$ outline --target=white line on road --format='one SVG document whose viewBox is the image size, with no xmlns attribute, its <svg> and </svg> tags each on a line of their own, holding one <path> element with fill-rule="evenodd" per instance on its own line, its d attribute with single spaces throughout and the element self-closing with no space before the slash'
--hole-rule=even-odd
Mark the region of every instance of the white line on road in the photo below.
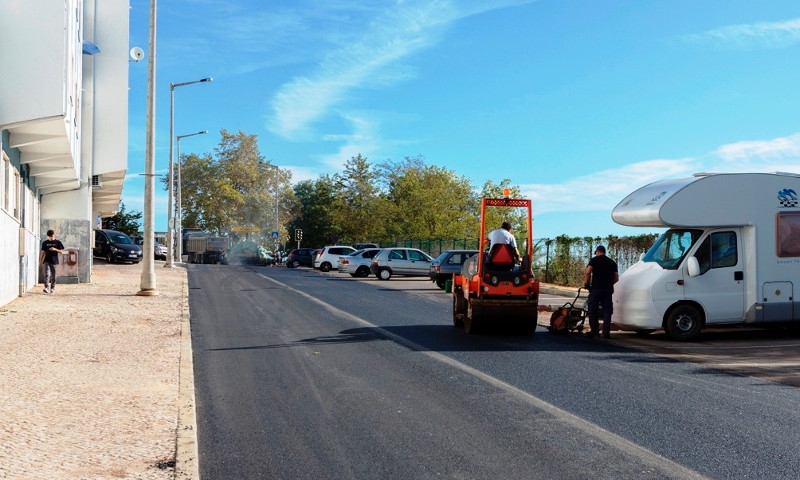
<svg viewBox="0 0 800 480">
<path fill-rule="evenodd" d="M 321 306 L 333 314 L 378 331 L 384 336 L 398 343 L 438 361 L 484 381 L 491 385 L 517 397 L 531 405 L 552 415 L 561 421 L 611 446 L 632 456 L 662 472 L 667 472 L 677 478 L 688 480 L 710 480 L 696 471 L 668 459 L 597 425 L 503 381 L 437 352 L 432 352 L 419 345 L 356 316 L 335 307 L 308 294 L 262 274 L 257 274 L 262 278 L 281 286 Z"/>
</svg>

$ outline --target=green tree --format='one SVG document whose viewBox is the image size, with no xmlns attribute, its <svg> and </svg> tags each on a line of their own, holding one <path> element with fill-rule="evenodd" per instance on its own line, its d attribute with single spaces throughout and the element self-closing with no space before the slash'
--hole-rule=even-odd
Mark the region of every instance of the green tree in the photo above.
<svg viewBox="0 0 800 480">
<path fill-rule="evenodd" d="M 241 132 L 232 134 L 223 129 L 220 133 L 220 143 L 215 149 L 215 155 L 181 155 L 182 180 L 181 185 L 183 226 L 201 228 L 224 236 L 235 226 L 255 226 L 261 229 L 258 239 L 265 241 L 271 231 L 278 231 L 282 241 L 288 240 L 286 224 L 291 221 L 296 200 L 291 184 L 291 172 L 280 168 L 265 160 L 259 151 L 256 135 L 248 135 Z"/>
<path fill-rule="evenodd" d="M 500 227 L 503 221 L 508 221 L 512 226 L 512 233 L 517 239 L 518 245 L 521 251 L 523 245 L 521 240 L 529 237 L 527 230 L 527 213 L 525 208 L 487 207 L 485 228 L 487 233 Z M 511 179 L 503 179 L 499 184 L 495 184 L 492 180 L 487 180 L 484 184 L 480 194 L 480 198 L 502 198 L 504 190 L 509 189 L 511 198 L 521 198 L 522 196 L 520 188 L 511 184 Z"/>
<path fill-rule="evenodd" d="M 381 222 L 370 221 L 378 210 L 380 199 L 380 191 L 377 184 L 378 172 L 374 170 L 366 158 L 360 154 L 346 161 L 344 171 L 332 177 L 336 190 L 334 208 L 331 214 L 337 219 L 335 223 L 341 226 L 341 237 L 349 243 L 368 241 L 373 241 L 383 237 L 383 226 Z"/>
<path fill-rule="evenodd" d="M 181 215 L 184 228 L 198 228 L 219 234 L 229 231 L 231 226 L 234 222 L 232 214 L 242 205 L 241 196 L 224 176 L 218 164 L 211 155 L 206 153 L 202 156 L 194 155 L 181 155 L 182 180 L 181 184 L 182 210 Z"/>
<path fill-rule="evenodd" d="M 459 177 L 452 171 L 442 167 L 426 165 L 421 157 L 406 157 L 403 162 L 395 163 L 389 162 L 383 163 L 380 167 L 386 186 L 386 191 L 380 209 L 382 218 L 386 218 L 387 236 L 391 239 L 424 239 L 463 238 L 474 236 L 477 229 L 474 213 L 475 197 L 468 179 L 464 177 Z"/>
<path fill-rule="evenodd" d="M 118 210 L 113 216 L 104 218 L 102 220 L 102 228 L 104 229 L 120 231 L 130 236 L 134 236 L 138 234 L 141 226 L 142 212 L 132 211 L 127 213 L 125 205 L 122 201 Z"/>
<path fill-rule="evenodd" d="M 303 236 L 302 245 L 314 247 L 320 247 L 332 243 L 333 238 L 337 237 L 340 233 L 333 210 L 335 202 L 335 183 L 329 175 L 322 175 L 318 180 L 308 180 L 297 183 L 294 188 L 294 193 L 297 199 L 296 215 L 292 226 L 303 230 Z"/>
</svg>

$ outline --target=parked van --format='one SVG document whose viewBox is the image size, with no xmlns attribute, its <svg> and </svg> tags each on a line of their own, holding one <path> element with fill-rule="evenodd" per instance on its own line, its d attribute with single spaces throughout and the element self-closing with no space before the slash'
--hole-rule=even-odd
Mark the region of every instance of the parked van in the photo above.
<svg viewBox="0 0 800 480">
<path fill-rule="evenodd" d="M 137 265 L 142 259 L 143 255 L 141 247 L 135 244 L 133 240 L 126 234 L 118 231 L 101 229 L 95 229 L 95 242 L 92 250 L 93 256 L 104 258 L 108 263 L 119 262 L 130 262 Z"/>
<path fill-rule="evenodd" d="M 613 209 L 612 218 L 617 223 L 630 226 L 669 228 L 639 261 L 624 272 L 615 286 L 613 323 L 623 329 L 647 333 L 662 328 L 675 340 L 695 339 L 704 326 L 740 324 L 761 325 L 779 323 L 800 326 L 800 301 L 794 300 L 794 285 L 800 290 L 800 207 L 798 203 L 800 175 L 787 173 L 721 173 L 717 174 L 698 174 L 689 178 L 659 181 L 635 190 Z"/>
</svg>

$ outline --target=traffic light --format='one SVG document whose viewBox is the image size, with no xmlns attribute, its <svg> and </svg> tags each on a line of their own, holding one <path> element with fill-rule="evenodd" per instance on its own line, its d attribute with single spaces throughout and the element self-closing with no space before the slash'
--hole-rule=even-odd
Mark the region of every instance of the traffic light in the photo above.
<svg viewBox="0 0 800 480">
<path fill-rule="evenodd" d="M 303 233 L 302 229 L 295 229 L 295 239 L 298 241 L 302 240 Z"/>
</svg>

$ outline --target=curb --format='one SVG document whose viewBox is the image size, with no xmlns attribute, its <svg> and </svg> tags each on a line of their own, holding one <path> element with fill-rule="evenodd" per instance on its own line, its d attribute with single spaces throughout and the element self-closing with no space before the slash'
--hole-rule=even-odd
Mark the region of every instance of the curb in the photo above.
<svg viewBox="0 0 800 480">
<path fill-rule="evenodd" d="M 577 293 L 577 288 L 550 284 L 540 285 L 540 294 L 558 295 L 560 296 L 571 297 L 570 301 L 574 300 Z M 545 305 L 539 304 L 539 311 L 550 312 L 554 311 L 554 310 L 563 306 L 563 304 L 554 305 L 550 304 Z M 577 304 L 587 299 L 587 294 L 582 293 L 578 300 Z"/>
<path fill-rule="evenodd" d="M 185 280 L 181 320 L 181 341 L 179 375 L 178 424 L 177 423 L 175 480 L 199 480 L 199 454 L 197 438 L 197 424 L 193 375 L 193 357 L 192 350 L 190 317 L 188 299 L 188 274 Z"/>
</svg>

